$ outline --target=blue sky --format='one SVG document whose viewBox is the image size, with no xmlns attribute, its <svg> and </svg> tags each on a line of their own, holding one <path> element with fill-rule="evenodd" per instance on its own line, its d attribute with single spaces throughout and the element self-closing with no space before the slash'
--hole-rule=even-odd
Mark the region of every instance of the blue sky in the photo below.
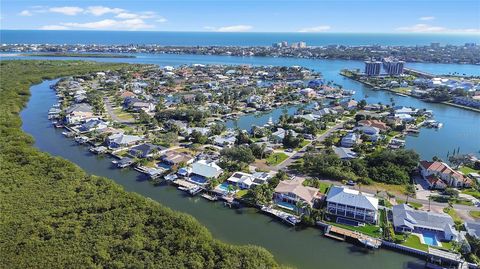
<svg viewBox="0 0 480 269">
<path fill-rule="evenodd" d="M 111 1 L 11 0 L 1 0 L 1 29 L 83 30 L 180 31 L 254 32 L 352 32 L 393 33 L 408 32 L 431 33 L 480 33 L 480 0 L 449 0 L 357 0 L 347 1 L 325 0 L 321 1 L 253 0 L 236 1 L 232 0 L 188 1 L 184 0 L 170 1 Z"/>
</svg>

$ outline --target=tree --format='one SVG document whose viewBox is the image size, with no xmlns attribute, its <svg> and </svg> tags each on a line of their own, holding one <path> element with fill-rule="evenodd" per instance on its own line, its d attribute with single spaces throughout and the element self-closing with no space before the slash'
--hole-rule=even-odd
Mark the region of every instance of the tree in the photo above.
<svg viewBox="0 0 480 269">
<path fill-rule="evenodd" d="M 196 130 L 193 130 L 190 135 L 190 140 L 194 143 L 203 144 L 207 143 L 208 139 L 208 137 L 204 135 L 200 132 Z"/>
<path fill-rule="evenodd" d="M 255 161 L 255 157 L 252 152 L 252 151 L 249 147 L 245 146 L 235 146 L 235 147 L 223 149 L 220 153 L 222 157 L 229 161 L 236 162 L 242 162 L 247 164 L 251 163 Z"/>
<path fill-rule="evenodd" d="M 405 186 L 405 192 L 407 199 L 406 198 L 406 202 L 408 205 L 408 201 L 409 197 L 414 197 L 416 193 L 416 190 L 414 185 L 413 184 L 409 184 Z"/>
<path fill-rule="evenodd" d="M 359 101 L 357 105 L 358 108 L 360 109 L 364 109 L 366 107 L 367 103 L 365 99 L 363 99 Z"/>
<path fill-rule="evenodd" d="M 258 185 L 250 189 L 249 192 L 257 205 L 267 205 L 271 202 L 273 195 L 273 190 L 270 186 L 266 184 L 261 184 L 263 185 Z"/>
</svg>

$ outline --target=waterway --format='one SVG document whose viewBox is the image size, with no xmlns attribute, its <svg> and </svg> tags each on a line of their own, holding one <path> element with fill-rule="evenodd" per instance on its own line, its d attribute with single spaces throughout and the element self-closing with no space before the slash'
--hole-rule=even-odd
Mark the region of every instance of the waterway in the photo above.
<svg viewBox="0 0 480 269">
<path fill-rule="evenodd" d="M 459 149 L 461 153 L 472 153 L 480 157 L 480 113 L 441 104 L 427 103 L 411 97 L 404 97 L 385 91 L 375 91 L 360 83 L 344 77 L 339 74 L 340 70 L 345 69 L 363 68 L 363 63 L 359 61 L 302 59 L 265 57 L 242 57 L 207 55 L 180 55 L 158 54 L 135 54 L 136 58 L 119 59 L 113 58 L 85 58 L 85 60 L 112 62 L 121 62 L 155 64 L 163 66 L 168 65 L 176 66 L 184 64 L 223 64 L 278 65 L 287 66 L 300 65 L 322 73 L 323 79 L 342 85 L 344 89 L 353 90 L 357 93 L 352 97 L 358 100 L 365 99 L 370 103 L 377 103 L 401 105 L 428 109 L 434 111 L 434 118 L 443 123 L 444 127 L 438 130 L 434 129 L 422 129 L 418 136 L 407 136 L 406 141 L 406 148 L 415 149 L 423 159 L 431 159 L 434 155 L 447 160 L 447 154 Z M 473 65 L 414 63 L 406 63 L 407 67 L 439 75 L 456 72 L 468 75 L 480 75 L 480 67 Z M 283 113 L 283 109 L 275 109 L 269 114 L 246 115 L 234 122 L 228 122 L 229 127 L 237 127 L 248 130 L 252 125 L 262 125 L 266 123 L 271 115 L 274 121 Z M 43 59 L 64 60 L 73 59 L 66 57 L 1 57 L 2 60 L 13 59 Z M 290 114 L 294 112 L 295 108 L 287 108 Z M 79 60 L 83 58 L 73 58 Z"/>
<path fill-rule="evenodd" d="M 23 130 L 34 137 L 36 147 L 43 151 L 72 161 L 89 173 L 110 178 L 124 187 L 125 190 L 139 193 L 175 210 L 187 213 L 193 216 L 209 229 L 215 238 L 234 244 L 252 244 L 264 247 L 272 253 L 277 261 L 283 264 L 300 268 L 366 268 L 382 268 L 386 269 L 403 268 L 423 268 L 424 262 L 417 258 L 388 250 L 382 249 L 373 252 L 352 244 L 336 241 L 323 237 L 320 230 L 312 228 L 296 230 L 281 223 L 250 208 L 234 210 L 226 208 L 220 203 L 209 202 L 200 197 L 188 197 L 182 192 L 171 186 L 159 186 L 155 187 L 146 180 L 143 175 L 129 169 L 122 170 L 113 168 L 110 157 L 101 157 L 91 154 L 86 146 L 80 146 L 70 139 L 66 138 L 61 134 L 62 130 L 53 128 L 47 117 L 48 109 L 57 102 L 55 92 L 48 87 L 55 81 L 47 81 L 31 87 L 31 97 L 26 107 L 21 113 Z"/>
</svg>

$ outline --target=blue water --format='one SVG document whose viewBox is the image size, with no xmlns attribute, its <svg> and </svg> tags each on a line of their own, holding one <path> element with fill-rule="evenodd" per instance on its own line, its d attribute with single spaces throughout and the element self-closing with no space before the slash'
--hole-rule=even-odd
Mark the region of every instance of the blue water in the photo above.
<svg viewBox="0 0 480 269">
<path fill-rule="evenodd" d="M 145 32 L 139 31 L 61 31 L 17 30 L 0 30 L 0 39 L 2 43 L 21 43 L 40 44 L 44 43 L 55 44 L 150 44 L 196 46 L 214 45 L 231 46 L 269 46 L 273 43 L 281 41 L 295 42 L 303 41 L 312 46 L 319 46 L 336 44 L 343 45 L 402 45 L 406 46 L 425 45 L 435 42 L 457 45 L 472 42 L 480 43 L 480 35 L 464 34 L 412 34 L 398 33 L 394 34 L 340 33 L 230 33 L 208 32 L 155 32 L 149 31 Z"/>
<path fill-rule="evenodd" d="M 436 239 L 436 233 L 428 231 L 423 231 L 422 234 L 425 244 L 432 246 L 438 246 L 438 243 Z"/>
</svg>

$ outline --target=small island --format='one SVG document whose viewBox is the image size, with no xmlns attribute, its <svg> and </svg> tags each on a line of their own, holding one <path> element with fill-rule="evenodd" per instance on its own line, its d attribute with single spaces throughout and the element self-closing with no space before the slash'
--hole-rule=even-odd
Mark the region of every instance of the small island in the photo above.
<svg viewBox="0 0 480 269">
<path fill-rule="evenodd" d="M 90 58 L 135 58 L 137 57 L 133 55 L 117 54 L 95 53 L 84 53 L 57 52 L 53 53 L 43 53 L 25 54 L 21 54 L 21 56 L 45 57 L 71 57 Z"/>
</svg>

